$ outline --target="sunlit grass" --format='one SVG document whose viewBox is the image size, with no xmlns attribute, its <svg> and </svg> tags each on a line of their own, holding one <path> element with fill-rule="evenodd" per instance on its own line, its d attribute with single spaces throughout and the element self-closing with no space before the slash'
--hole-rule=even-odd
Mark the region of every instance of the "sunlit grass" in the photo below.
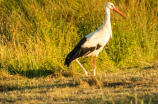
<svg viewBox="0 0 158 104">
<path fill-rule="evenodd" d="M 157 67 L 153 67 L 155 68 L 148 68 L 144 69 L 136 68 L 131 68 L 131 72 L 121 72 L 117 73 L 111 72 L 104 74 L 104 72 L 100 73 L 97 77 L 92 76 L 86 77 L 82 75 L 81 76 L 67 77 L 68 78 L 61 76 L 55 77 L 52 75 L 48 75 L 47 77 L 33 78 L 29 78 L 21 76 L 17 75 L 19 74 L 14 75 L 10 75 L 5 72 L 1 71 L 0 76 L 0 102 L 3 103 L 58 103 L 90 103 L 94 104 L 99 103 L 133 103 L 131 104 L 136 103 L 140 104 L 147 103 L 157 103 L 158 95 L 158 89 L 157 91 L 158 85 L 158 74 Z"/>
<path fill-rule="evenodd" d="M 111 11 L 111 21 L 113 33 L 113 37 L 98 56 L 97 61 L 97 76 L 93 78 L 93 72 L 92 67 L 93 61 L 93 57 L 91 57 L 80 59 L 86 69 L 89 73 L 88 77 L 85 76 L 82 70 L 76 62 L 72 62 L 69 68 L 64 65 L 64 61 L 67 55 L 79 41 L 82 38 L 86 35 L 96 30 L 104 21 L 105 14 L 104 9 L 104 5 L 109 1 L 99 0 L 0 0 L 0 81 L 0 103 L 46 103 L 90 103 L 94 104 L 101 103 L 128 103 L 132 104 L 137 103 L 146 104 L 157 103 L 158 93 L 157 86 L 158 88 L 158 74 L 157 70 L 158 58 L 158 23 L 157 19 L 158 13 L 158 3 L 154 0 L 125 0 L 121 1 L 117 0 L 111 0 L 117 8 L 127 16 L 127 19 L 124 19 L 115 12 Z"/>
<path fill-rule="evenodd" d="M 73 48 L 78 42 L 82 38 L 86 35 L 96 30 L 104 21 L 104 6 L 107 1 L 100 0 L 98 1 L 93 0 L 93 1 L 88 0 L 85 1 L 81 0 L 69 1 L 71 0 L 49 1 L 48 0 L 42 1 L 37 0 L 29 1 L 25 0 L 21 1 L 17 0 L 5 0 L 0 2 L 0 13 L 1 17 L 0 22 L 1 27 L 0 34 L 1 34 L 0 41 L 1 58 L 0 65 L 1 69 L 6 70 L 12 74 L 18 74 L 30 77 L 39 76 L 46 76 L 57 71 L 63 70 L 67 70 L 68 68 L 64 66 L 64 61 L 66 56 Z M 127 16 L 126 20 L 117 14 L 111 11 L 111 18 L 113 33 L 113 37 L 104 49 L 99 55 L 97 59 L 97 70 L 108 70 L 114 71 L 115 67 L 138 66 L 152 66 L 157 59 L 158 53 L 158 43 L 157 30 L 158 26 L 157 19 L 157 14 L 158 4 L 152 0 L 134 1 L 121 1 L 121 2 L 112 0 L 115 6 Z M 89 57 L 81 61 L 86 69 L 89 71 L 92 67 L 93 58 Z M 75 73 L 82 73 L 82 71 L 76 62 L 72 62 L 69 69 L 74 70 Z"/>
</svg>

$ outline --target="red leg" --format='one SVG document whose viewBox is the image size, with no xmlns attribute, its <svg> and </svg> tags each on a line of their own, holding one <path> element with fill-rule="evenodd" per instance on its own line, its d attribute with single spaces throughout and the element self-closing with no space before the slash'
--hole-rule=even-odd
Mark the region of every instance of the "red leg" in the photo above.
<svg viewBox="0 0 158 104">
<path fill-rule="evenodd" d="M 94 61 L 93 65 L 94 73 L 94 77 L 96 74 L 95 70 L 96 66 L 96 56 L 94 56 Z"/>
</svg>

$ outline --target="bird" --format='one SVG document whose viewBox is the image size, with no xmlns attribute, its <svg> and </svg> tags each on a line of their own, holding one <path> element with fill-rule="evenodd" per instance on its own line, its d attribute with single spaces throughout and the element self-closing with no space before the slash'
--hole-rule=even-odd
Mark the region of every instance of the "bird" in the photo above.
<svg viewBox="0 0 158 104">
<path fill-rule="evenodd" d="M 110 10 L 112 10 L 119 14 L 125 18 L 127 17 L 117 9 L 115 7 L 113 3 L 109 2 L 107 4 L 106 2 L 105 9 L 105 20 L 103 24 L 95 31 L 87 35 L 79 41 L 79 42 L 74 48 L 67 56 L 65 60 L 65 64 L 68 68 L 70 64 L 70 63 L 75 60 L 76 60 L 85 73 L 86 76 L 88 76 L 88 73 L 83 66 L 79 61 L 78 59 L 82 57 L 94 56 L 93 68 L 94 72 L 93 73 L 95 77 L 96 75 L 96 59 L 98 55 L 103 49 L 104 47 L 112 37 L 112 33 L 110 17 Z"/>
</svg>

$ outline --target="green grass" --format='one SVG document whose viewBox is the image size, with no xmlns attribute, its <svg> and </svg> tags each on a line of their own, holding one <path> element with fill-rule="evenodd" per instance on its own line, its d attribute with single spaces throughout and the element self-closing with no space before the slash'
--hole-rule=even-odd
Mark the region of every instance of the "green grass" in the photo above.
<svg viewBox="0 0 158 104">
<path fill-rule="evenodd" d="M 0 13 L 1 17 L 0 22 L 1 27 L 0 32 L 1 36 L 0 40 L 1 50 L 0 68 L 6 70 L 12 74 L 16 74 L 16 73 L 30 77 L 39 76 L 46 76 L 50 73 L 54 73 L 56 71 L 65 70 L 69 69 L 64 66 L 64 61 L 66 56 L 73 48 L 78 42 L 82 38 L 86 35 L 96 30 L 104 21 L 104 5 L 108 2 L 102 0 L 98 1 L 94 0 L 92 1 L 74 0 L 76 1 L 66 0 L 55 1 L 47 0 L 42 1 L 40 0 L 35 0 L 31 1 L 25 0 L 21 1 L 17 0 L 2 0 L 0 4 Z M 158 35 L 157 27 L 158 29 L 157 14 L 158 4 L 154 0 L 132 1 L 112 1 L 120 11 L 122 11 L 127 17 L 126 21 L 119 15 L 111 11 L 111 18 L 113 33 L 113 37 L 102 52 L 99 55 L 97 59 L 97 70 L 106 70 L 113 71 L 115 67 L 138 66 L 152 66 L 154 61 L 157 61 L 158 51 L 158 40 L 157 33 Z M 91 58 L 81 59 L 81 61 L 86 69 L 92 69 L 93 58 L 89 57 Z M 82 71 L 76 62 L 72 62 L 69 70 L 74 70 L 75 73 L 82 73 Z"/>
<path fill-rule="evenodd" d="M 158 3 L 153 0 L 122 0 L 124 1 L 116 0 L 111 0 L 117 8 L 127 16 L 127 19 L 124 19 L 115 12 L 111 11 L 111 21 L 113 33 L 113 37 L 101 52 L 97 58 L 97 68 L 96 70 L 97 78 L 91 77 L 93 73 L 92 67 L 93 57 L 84 58 L 80 60 L 90 75 L 89 77 L 85 77 L 82 70 L 76 62 L 72 62 L 69 68 L 64 65 L 64 61 L 67 55 L 79 41 L 82 38 L 88 34 L 96 30 L 104 21 L 105 16 L 104 7 L 108 1 L 100 0 L 30 0 L 0 0 L 0 79 L 0 99 L 1 103 L 19 103 L 26 102 L 34 103 L 38 101 L 52 103 L 50 102 L 60 103 L 64 102 L 73 103 L 95 103 L 99 102 L 114 103 L 118 102 L 123 103 L 134 103 L 137 101 L 142 104 L 146 102 L 150 103 L 157 100 L 157 75 L 158 51 L 158 23 L 157 19 L 158 15 Z M 151 70 L 146 70 L 151 68 Z"/>
</svg>

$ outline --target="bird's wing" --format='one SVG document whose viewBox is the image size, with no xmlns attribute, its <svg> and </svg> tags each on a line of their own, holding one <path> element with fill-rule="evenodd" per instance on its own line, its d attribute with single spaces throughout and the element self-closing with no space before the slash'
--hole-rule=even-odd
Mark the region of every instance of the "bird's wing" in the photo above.
<svg viewBox="0 0 158 104">
<path fill-rule="evenodd" d="M 96 32 L 87 38 L 87 40 L 81 47 L 83 48 L 88 47 L 92 47 L 99 48 L 96 46 L 100 45 L 101 46 L 105 43 L 106 37 L 106 35 L 103 35 L 105 34 L 99 31 L 97 32 Z"/>
<path fill-rule="evenodd" d="M 84 37 L 76 46 L 72 51 L 76 52 L 75 53 L 75 59 L 81 57 L 86 56 L 95 50 L 100 48 L 102 46 L 101 42 L 103 41 L 104 37 L 101 37 L 101 34 L 97 31 L 96 33 L 96 31 Z"/>
<path fill-rule="evenodd" d="M 101 43 L 104 41 L 104 35 L 102 36 L 103 35 L 97 32 L 94 32 L 86 36 L 82 39 L 80 41 L 74 48 L 67 56 L 65 60 L 65 63 L 68 67 L 70 63 L 74 60 L 81 57 L 86 56 L 95 50 L 100 48 L 102 45 Z"/>
<path fill-rule="evenodd" d="M 79 42 L 74 48 L 67 56 L 65 60 L 65 65 L 69 66 L 72 61 L 78 58 L 83 56 L 84 55 L 83 50 L 81 47 L 87 40 L 87 39 L 85 36 L 84 38 L 79 41 Z"/>
</svg>

